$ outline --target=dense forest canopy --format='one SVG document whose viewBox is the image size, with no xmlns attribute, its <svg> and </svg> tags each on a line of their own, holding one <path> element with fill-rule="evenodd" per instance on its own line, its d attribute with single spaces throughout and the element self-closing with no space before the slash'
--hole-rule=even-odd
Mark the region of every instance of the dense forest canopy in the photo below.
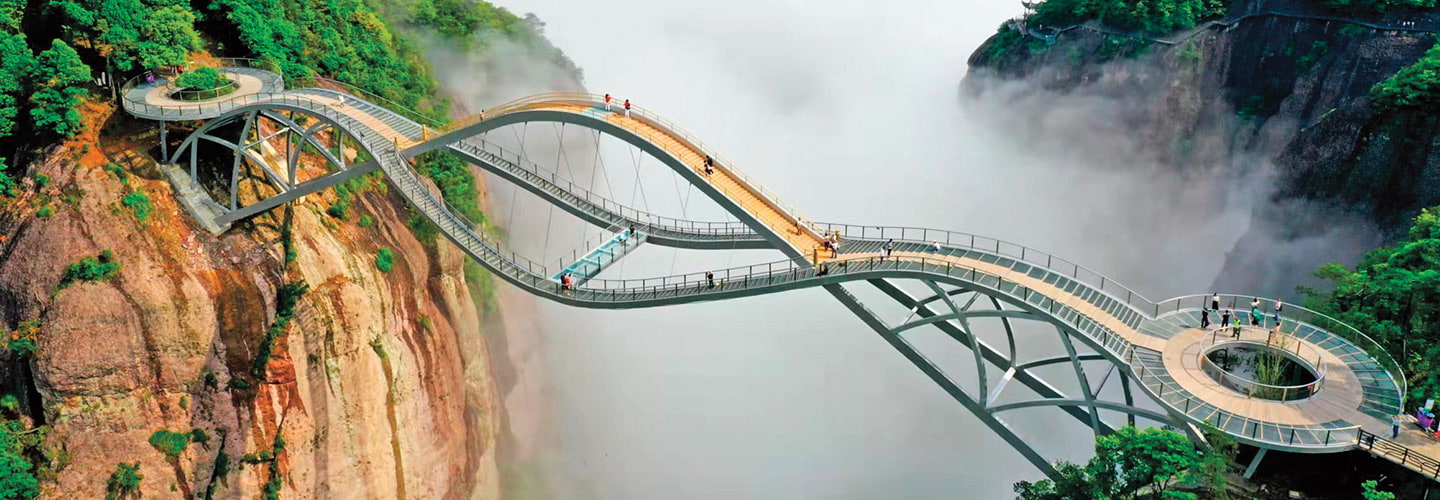
<svg viewBox="0 0 1440 500">
<path fill-rule="evenodd" d="M 1167 33 L 1196 26 L 1201 21 L 1224 14 L 1231 0 L 1046 0 L 1034 6 L 1034 13 L 1028 20 L 1037 26 L 1061 27 L 1098 19 L 1105 25 L 1125 30 L 1134 30 L 1155 33 Z"/>
<path fill-rule="evenodd" d="M 1425 210 L 1418 216 L 1406 237 L 1394 245 L 1369 252 L 1352 270 L 1338 263 L 1328 264 L 1315 271 L 1316 276 L 1329 280 L 1336 286 L 1328 291 L 1301 289 L 1308 295 L 1307 306 L 1348 323 L 1376 340 L 1401 363 L 1410 381 L 1409 406 L 1413 407 L 1429 398 L 1440 398 L 1440 207 Z"/>
</svg>

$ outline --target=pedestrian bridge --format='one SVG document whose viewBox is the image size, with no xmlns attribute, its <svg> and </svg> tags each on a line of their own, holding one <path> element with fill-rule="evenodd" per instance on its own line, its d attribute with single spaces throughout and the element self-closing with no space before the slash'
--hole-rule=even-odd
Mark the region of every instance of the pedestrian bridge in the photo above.
<svg viewBox="0 0 1440 500">
<path fill-rule="evenodd" d="M 241 83 L 233 94 L 197 103 L 170 99 L 165 80 L 127 83 L 122 106 L 134 116 L 166 123 L 205 120 L 172 151 L 163 143 L 165 162 L 188 165 L 192 183 L 200 175 L 199 144 L 218 144 L 233 151 L 230 199 L 207 199 L 193 215 L 217 229 L 368 172 L 382 171 L 403 198 L 467 255 L 509 283 L 536 296 L 577 307 L 615 309 L 672 306 L 769 294 L 807 288 L 823 288 L 1038 468 L 1053 476 L 1052 462 L 1033 446 L 1044 434 L 1027 436 L 1004 419 L 1006 411 L 1054 407 L 1097 435 L 1141 419 L 1173 427 L 1201 440 L 1201 426 L 1212 425 L 1239 441 L 1262 449 L 1307 453 L 1343 452 L 1362 446 L 1433 478 L 1439 473 L 1440 445 L 1415 430 L 1376 448 L 1374 433 L 1389 437 L 1390 417 L 1402 412 L 1407 381 L 1399 364 L 1364 333 L 1314 311 L 1287 304 L 1278 335 L 1263 327 L 1244 327 L 1240 339 L 1199 328 L 1199 314 L 1211 298 L 1198 295 L 1155 301 L 1082 266 L 1045 252 L 984 236 L 934 229 L 816 222 L 806 218 L 714 150 L 658 114 L 637 106 L 627 112 L 590 93 L 549 93 L 523 98 L 447 124 L 432 123 L 419 114 L 337 82 L 320 79 L 289 81 L 240 59 L 223 71 Z M 600 196 L 525 156 L 484 140 L 487 131 L 528 122 L 578 125 L 627 143 L 659 160 L 739 222 L 696 222 L 647 213 Z M 410 158 L 433 150 L 455 155 L 615 235 L 586 254 L 558 264 L 533 261 L 447 205 L 411 166 Z M 607 279 L 603 270 L 641 244 L 714 251 L 774 248 L 785 260 L 714 271 L 713 280 L 703 271 L 639 279 Z M 1246 387 L 1209 372 L 1202 354 L 1218 345 L 1243 343 L 1279 345 L 1323 379 L 1302 388 Z M 923 328 L 939 329 L 972 359 L 975 380 L 964 380 L 918 349 L 906 333 Z M 1066 355 L 1028 359 L 1018 351 L 1014 325 L 1024 321 L 1051 327 Z M 912 313 L 902 321 L 886 320 L 846 287 L 870 285 Z M 261 170 L 274 195 L 243 207 L 234 189 L 246 168 Z M 323 158 L 331 167 L 326 175 L 300 180 L 301 150 Z M 1074 379 L 1057 385 L 1041 375 L 1054 365 L 1072 367 Z M 1224 295 L 1222 307 L 1243 311 L 1252 296 Z M 981 337 L 980 324 L 996 324 L 1005 342 Z M 897 285 L 901 282 L 921 283 L 926 293 L 918 296 Z M 1285 397 L 1265 399 L 1254 395 L 1273 389 Z M 1102 378 L 1085 368 L 1098 363 L 1106 367 Z M 220 137 L 240 125 L 240 138 Z M 712 173 L 703 167 L 707 156 L 716 160 Z M 1271 312 L 1274 302 L 1262 300 L 1261 311 Z M 278 137 L 295 147 L 269 145 Z M 567 273 L 575 280 L 566 287 L 559 283 Z"/>
</svg>

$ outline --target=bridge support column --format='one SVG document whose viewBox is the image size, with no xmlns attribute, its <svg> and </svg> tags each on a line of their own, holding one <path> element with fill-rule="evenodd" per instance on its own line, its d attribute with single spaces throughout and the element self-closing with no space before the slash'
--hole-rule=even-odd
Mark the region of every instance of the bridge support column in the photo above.
<svg viewBox="0 0 1440 500">
<path fill-rule="evenodd" d="M 1260 448 L 1257 453 L 1252 459 L 1244 474 L 1244 478 L 1251 479 L 1255 472 L 1257 471 L 1258 467 L 1268 451 L 1268 448 Z"/>
<path fill-rule="evenodd" d="M 168 160 L 170 156 L 168 152 L 167 127 L 165 121 L 162 120 L 158 122 L 159 126 L 159 133 L 162 156 L 162 160 Z"/>
</svg>

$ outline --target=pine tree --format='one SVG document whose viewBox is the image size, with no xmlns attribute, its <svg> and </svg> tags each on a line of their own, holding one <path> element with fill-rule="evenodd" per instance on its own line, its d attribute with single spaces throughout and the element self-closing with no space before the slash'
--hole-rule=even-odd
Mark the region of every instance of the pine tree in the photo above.
<svg viewBox="0 0 1440 500">
<path fill-rule="evenodd" d="M 59 39 L 54 39 L 51 47 L 39 54 L 34 79 L 35 91 L 31 98 L 32 106 L 31 117 L 39 129 L 67 138 L 79 131 L 82 119 L 77 107 L 88 92 L 83 86 L 90 80 L 90 69 L 80 58 L 75 50 Z"/>
</svg>

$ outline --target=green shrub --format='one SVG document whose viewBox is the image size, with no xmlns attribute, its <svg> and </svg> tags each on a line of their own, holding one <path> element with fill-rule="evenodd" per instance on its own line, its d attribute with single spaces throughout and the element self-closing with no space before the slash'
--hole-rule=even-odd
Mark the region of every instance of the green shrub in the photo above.
<svg viewBox="0 0 1440 500">
<path fill-rule="evenodd" d="M 133 212 L 135 218 L 141 222 L 147 222 L 153 210 L 152 202 L 150 197 L 142 191 L 136 190 L 125 195 L 122 199 L 122 204 Z"/>
<path fill-rule="evenodd" d="M 361 228 L 368 228 L 374 225 L 374 219 L 368 215 L 364 215 L 359 219 L 358 224 Z"/>
<path fill-rule="evenodd" d="M 7 349 L 17 357 L 24 358 L 31 356 L 36 351 L 36 345 L 34 341 L 29 339 L 18 339 L 8 342 Z"/>
<path fill-rule="evenodd" d="M 47 187 L 51 180 L 48 176 L 44 174 L 36 173 L 34 179 L 37 185 L 41 188 Z"/>
<path fill-rule="evenodd" d="M 4 172 L 0 172 L 0 195 L 7 197 L 13 197 L 18 195 L 18 191 L 17 186 L 13 178 L 8 174 Z"/>
<path fill-rule="evenodd" d="M 208 67 L 202 67 L 183 73 L 176 78 L 174 83 L 179 87 L 189 90 L 211 90 L 225 86 L 229 81 L 224 75 L 214 68 Z"/>
<path fill-rule="evenodd" d="M 0 408 L 11 415 L 18 414 L 20 408 L 20 404 L 18 398 L 11 394 L 7 394 L 0 398 Z"/>
<path fill-rule="evenodd" d="M 388 273 L 394 268 L 394 254 L 392 250 L 388 248 L 382 248 L 378 250 L 375 260 L 375 265 L 380 271 Z"/>
<path fill-rule="evenodd" d="M 417 211 L 412 211 L 407 219 L 407 227 L 411 229 L 413 235 L 425 246 L 432 247 L 438 242 L 439 228 L 430 221 L 422 214 Z"/>
<path fill-rule="evenodd" d="M 129 177 L 127 172 L 119 165 L 114 163 L 110 163 L 103 167 L 104 170 L 111 173 L 124 184 L 128 184 Z"/>
<path fill-rule="evenodd" d="M 190 434 L 190 441 L 197 444 L 208 447 L 209 435 L 203 429 L 197 428 L 193 428 Z"/>
<path fill-rule="evenodd" d="M 37 218 L 42 218 L 42 219 L 51 217 L 54 213 L 53 207 L 46 205 L 48 206 L 43 206 L 38 209 L 35 214 Z"/>
<path fill-rule="evenodd" d="M 95 282 L 109 279 L 119 272 L 121 265 L 114 260 L 113 254 L 109 249 L 102 251 L 99 257 L 85 257 L 80 262 L 70 264 L 65 271 L 61 279 L 60 288 L 63 288 L 75 282 Z"/>
<path fill-rule="evenodd" d="M 106 483 L 106 500 L 121 500 L 132 497 L 139 498 L 139 488 L 144 476 L 139 470 L 139 461 L 132 464 L 122 463 L 117 464 L 117 468 L 110 476 Z"/>
<path fill-rule="evenodd" d="M 1393 76 L 1375 85 L 1370 92 L 1373 108 L 1380 113 L 1414 112 L 1433 114 L 1440 109 L 1440 43 L 1426 52 L 1417 62 L 1400 70 Z"/>
<path fill-rule="evenodd" d="M 180 454 L 184 452 L 190 442 L 190 433 L 185 433 L 173 432 L 165 429 L 161 429 L 152 434 L 149 440 L 149 444 L 170 459 L 174 459 L 178 458 Z"/>
</svg>

